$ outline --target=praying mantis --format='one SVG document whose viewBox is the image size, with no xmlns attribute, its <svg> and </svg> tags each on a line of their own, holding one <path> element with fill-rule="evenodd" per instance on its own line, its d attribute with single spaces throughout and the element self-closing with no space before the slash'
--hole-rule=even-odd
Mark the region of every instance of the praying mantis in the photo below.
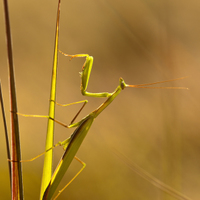
<svg viewBox="0 0 200 200">
<path fill-rule="evenodd" d="M 88 132 L 94 120 L 106 107 L 110 105 L 115 98 L 126 88 L 151 88 L 156 89 L 154 88 L 169 89 L 188 89 L 183 87 L 154 87 L 150 86 L 156 84 L 169 82 L 177 80 L 184 79 L 185 77 L 175 79 L 171 80 L 162 81 L 151 83 L 135 85 L 130 85 L 125 83 L 125 82 L 121 77 L 119 80 L 119 84 L 115 90 L 111 93 L 106 92 L 98 93 L 92 93 L 87 91 L 87 88 L 93 64 L 93 57 L 86 54 L 80 54 L 72 55 L 66 54 L 59 50 L 64 56 L 69 56 L 71 61 L 73 58 L 84 57 L 86 58 L 85 62 L 82 68 L 81 75 L 81 91 L 82 95 L 87 96 L 94 97 L 107 98 L 105 102 L 103 103 L 96 109 L 78 122 L 74 123 L 74 121 L 87 102 L 86 101 L 80 110 L 72 121 L 69 125 L 65 125 L 65 124 L 55 119 L 48 116 L 43 116 L 33 115 L 30 117 L 44 117 L 49 118 L 59 124 L 67 128 L 71 128 L 76 127 L 75 131 L 73 132 L 71 136 L 64 141 L 59 143 L 55 145 L 51 148 L 49 150 L 59 145 L 63 145 L 65 151 L 58 165 L 57 166 L 47 187 L 44 194 L 43 199 L 51 199 L 55 191 L 64 175 L 71 163 L 75 157 L 83 166 L 82 168 L 75 176 L 58 194 L 55 198 L 56 199 L 60 194 L 78 175 L 85 168 L 86 164 L 76 157 L 77 152 Z M 183 198 L 179 193 L 179 199 L 190 199 L 188 198 Z M 28 116 L 23 114 L 18 113 L 19 115 Z M 31 159 L 33 160 L 41 155 Z M 76 102 L 79 103 L 81 102 Z"/>
</svg>

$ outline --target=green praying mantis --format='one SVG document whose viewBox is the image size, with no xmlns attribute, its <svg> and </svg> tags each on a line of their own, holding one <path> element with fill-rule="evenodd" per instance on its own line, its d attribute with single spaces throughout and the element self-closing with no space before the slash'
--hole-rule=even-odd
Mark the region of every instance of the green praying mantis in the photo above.
<svg viewBox="0 0 200 200">
<path fill-rule="evenodd" d="M 71 163 L 74 158 L 78 160 L 83 166 L 82 168 L 68 184 L 61 190 L 60 190 L 58 194 L 54 199 L 56 199 L 67 186 L 79 175 L 81 171 L 85 168 L 86 164 L 76 157 L 76 154 L 83 141 L 89 130 L 94 120 L 106 107 L 110 105 L 115 98 L 126 88 L 149 88 L 153 89 L 157 88 L 166 89 L 188 89 L 184 87 L 154 87 L 150 86 L 156 84 L 169 82 L 177 80 L 184 79 L 185 77 L 169 80 L 162 81 L 151 83 L 136 85 L 132 85 L 126 84 L 122 78 L 119 79 L 119 84 L 115 90 L 111 93 L 106 92 L 98 93 L 92 93 L 87 91 L 87 88 L 93 64 L 93 57 L 86 54 L 80 54 L 72 55 L 66 54 L 60 51 L 64 56 L 70 57 L 70 60 L 76 57 L 86 57 L 86 60 L 82 68 L 81 75 L 81 91 L 82 95 L 93 97 L 104 97 L 108 99 L 103 103 L 96 109 L 78 122 L 74 123 L 74 121 L 85 105 L 88 101 L 75 102 L 78 103 L 85 102 L 81 108 L 70 124 L 66 125 L 59 121 L 48 116 L 32 115 L 30 117 L 44 117 L 49 118 L 59 124 L 67 128 L 71 128 L 76 127 L 75 131 L 73 132 L 71 136 L 64 141 L 60 142 L 49 149 L 47 151 L 59 145 L 63 146 L 65 151 L 58 165 L 57 166 L 47 187 L 44 194 L 43 199 L 51 199 L 55 191 L 64 175 Z M 179 199 L 190 199 L 182 196 L 183 195 L 175 191 L 175 192 Z M 25 161 L 31 161 L 42 155 L 43 153 L 30 160 Z M 159 188 L 166 190 L 166 186 L 163 185 Z M 170 191 L 174 189 L 168 189 L 173 196 L 174 194 Z M 26 116 L 30 116 L 18 113 L 20 115 Z"/>
</svg>

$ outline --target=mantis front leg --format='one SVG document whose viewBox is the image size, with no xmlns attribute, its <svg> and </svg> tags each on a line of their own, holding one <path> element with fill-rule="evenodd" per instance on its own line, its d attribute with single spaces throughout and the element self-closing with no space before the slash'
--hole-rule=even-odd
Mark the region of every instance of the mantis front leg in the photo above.
<svg viewBox="0 0 200 200">
<path fill-rule="evenodd" d="M 88 55 L 89 54 L 78 54 L 72 55 L 66 54 L 59 50 L 59 52 L 66 56 L 71 57 L 70 60 L 73 58 L 78 57 L 86 57 L 85 63 L 84 64 L 82 68 L 82 71 L 80 72 L 81 76 L 81 91 L 82 95 L 92 97 L 109 97 L 113 94 L 111 93 L 106 92 L 98 93 L 93 93 L 85 91 L 87 90 L 87 88 L 88 84 L 92 68 L 93 64 L 93 57 Z"/>
</svg>

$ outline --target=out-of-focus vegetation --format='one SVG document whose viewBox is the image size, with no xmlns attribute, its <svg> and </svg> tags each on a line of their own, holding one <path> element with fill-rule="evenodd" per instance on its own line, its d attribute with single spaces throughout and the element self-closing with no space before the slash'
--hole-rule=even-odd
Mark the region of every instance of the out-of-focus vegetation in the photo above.
<svg viewBox="0 0 200 200">
<path fill-rule="evenodd" d="M 160 199 L 175 200 L 168 195 L 162 192 L 128 168 L 126 164 L 116 156 L 118 150 L 132 161 L 160 180 L 195 200 L 200 198 L 199 190 L 200 182 L 199 156 L 200 150 L 199 121 L 199 79 L 200 71 L 199 64 L 200 42 L 199 37 L 200 33 L 199 24 L 200 15 L 198 1 L 182 1 L 178 0 L 170 1 L 138 1 L 90 0 L 78 1 L 62 1 L 61 10 L 60 39 L 60 49 L 68 54 L 87 53 L 94 56 L 94 65 L 87 91 L 99 92 L 104 91 L 113 91 L 117 86 L 119 77 L 123 77 L 128 84 L 138 84 L 189 76 L 187 79 L 168 84 L 175 86 L 187 86 L 191 90 L 169 90 L 127 89 L 97 118 L 78 153 L 78 157 L 87 163 L 87 167 L 62 195 L 60 199 L 102 199 L 109 200 L 134 199 L 151 200 Z M 18 112 L 30 114 L 48 114 L 48 109 L 55 27 L 57 1 L 17 1 L 10 0 L 9 4 L 12 33 L 18 103 Z M 68 58 L 59 54 L 59 60 L 57 94 L 57 101 L 61 103 L 68 103 L 85 99 L 80 92 L 80 78 L 78 73 L 84 63 L 84 59 L 73 59 L 70 63 Z M 44 151 L 47 123 L 47 119 L 27 118 L 19 117 L 23 159 L 29 159 Z M 23 164 L 23 169 L 25 198 L 30 200 L 39 198 L 40 183 L 42 170 L 43 158 L 40 158 L 33 162 Z M 8 81 L 4 18 L 2 13 L 0 20 L 1 27 L 0 36 L 0 76 L 3 88 L 7 119 L 9 119 Z M 2 199 L 9 199 L 10 195 L 5 143 L 3 131 L 2 118 L 0 115 L 0 150 L 1 154 L 0 165 L 0 195 Z M 68 124 L 81 106 L 75 105 L 64 109 L 57 107 L 56 112 L 56 118 Z M 56 124 L 55 143 L 65 139 L 73 132 Z M 81 118 L 97 107 L 104 100 L 100 99 L 88 98 L 89 102 L 79 118 Z M 74 161 L 60 187 L 61 189 L 80 168 L 80 164 Z M 56 167 L 59 158 L 63 151 L 62 148 L 56 148 L 54 162 Z M 3 7 L 1 3 L 0 8 L 3 13 Z"/>
</svg>

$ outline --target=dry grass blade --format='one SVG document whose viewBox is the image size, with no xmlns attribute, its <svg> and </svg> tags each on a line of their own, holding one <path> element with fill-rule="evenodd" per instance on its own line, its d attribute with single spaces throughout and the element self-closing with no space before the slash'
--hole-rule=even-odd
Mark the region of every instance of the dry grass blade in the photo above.
<svg viewBox="0 0 200 200">
<path fill-rule="evenodd" d="M 8 52 L 9 72 L 10 95 L 10 101 L 11 121 L 11 150 L 12 160 L 18 161 L 22 160 L 21 159 L 20 138 L 19 133 L 18 117 L 16 113 L 17 113 L 17 104 L 16 93 L 15 84 L 14 67 L 13 63 L 12 46 L 11 33 L 9 17 L 8 4 L 7 0 L 4 0 L 5 23 L 6 27 L 7 48 Z M 23 199 L 23 187 L 22 174 L 22 170 L 21 163 L 19 162 L 12 162 L 11 165 L 11 178 L 12 182 L 11 185 L 12 195 L 12 199 L 18 200 L 19 199 Z"/>
<path fill-rule="evenodd" d="M 11 159 L 10 154 L 9 139 L 8 135 L 7 126 L 5 112 L 3 100 L 3 98 L 1 86 L 1 80 L 0 83 L 0 99 L 2 114 L 3 121 L 5 134 L 6 143 L 7 153 L 8 164 L 9 170 L 10 184 L 11 186 L 11 162 L 9 160 Z"/>
</svg>

